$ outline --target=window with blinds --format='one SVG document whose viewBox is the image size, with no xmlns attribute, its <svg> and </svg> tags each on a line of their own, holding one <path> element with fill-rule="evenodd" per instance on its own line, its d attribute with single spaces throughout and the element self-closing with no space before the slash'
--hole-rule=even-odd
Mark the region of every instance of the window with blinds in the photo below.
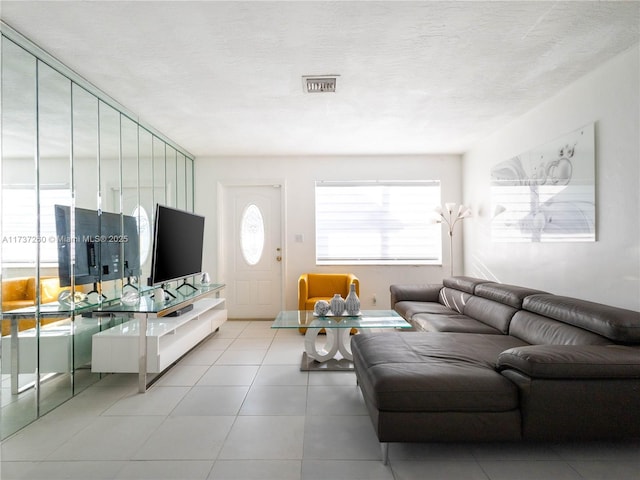
<svg viewBox="0 0 640 480">
<path fill-rule="evenodd" d="M 40 263 L 57 263 L 58 259 L 54 205 L 58 204 L 69 205 L 72 192 L 68 189 L 40 189 L 40 232 L 37 231 L 37 194 L 34 188 L 6 188 L 2 189 L 2 262 L 6 264 L 21 264 L 36 265 L 38 246 L 40 247 Z"/>
<path fill-rule="evenodd" d="M 316 182 L 315 190 L 316 236 L 316 264 L 441 264 L 441 226 L 432 222 L 434 209 L 440 204 L 440 181 L 376 182 L 324 182 Z"/>
</svg>

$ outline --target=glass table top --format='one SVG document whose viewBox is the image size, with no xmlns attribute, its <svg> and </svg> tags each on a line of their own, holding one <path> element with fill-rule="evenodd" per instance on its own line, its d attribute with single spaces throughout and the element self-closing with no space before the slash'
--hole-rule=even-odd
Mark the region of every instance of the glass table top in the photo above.
<svg viewBox="0 0 640 480">
<path fill-rule="evenodd" d="M 359 316 L 316 316 L 312 310 L 307 311 L 283 311 L 278 314 L 271 328 L 298 328 L 302 327 L 307 328 L 409 328 L 412 326 L 404 320 L 398 313 L 392 310 L 363 310 Z"/>
<path fill-rule="evenodd" d="M 33 306 L 2 312 L 2 318 L 11 319 L 32 318 L 38 315 L 42 318 L 59 318 L 63 316 L 72 316 L 87 312 L 98 313 L 156 313 L 169 310 L 190 302 L 199 297 L 216 292 L 224 288 L 225 284 L 214 284 L 202 285 L 198 284 L 195 290 L 189 288 L 183 289 L 171 288 L 171 295 L 167 301 L 156 302 L 152 295 L 154 290 L 146 287 L 141 290 L 139 300 L 132 305 L 125 305 L 120 298 L 102 300 L 100 304 L 83 301 L 72 305 L 55 302 Z"/>
</svg>

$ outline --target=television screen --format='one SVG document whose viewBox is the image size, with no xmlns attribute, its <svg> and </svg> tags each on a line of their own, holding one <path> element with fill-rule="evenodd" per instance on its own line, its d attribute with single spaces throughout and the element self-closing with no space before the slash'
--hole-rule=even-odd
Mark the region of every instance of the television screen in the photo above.
<svg viewBox="0 0 640 480">
<path fill-rule="evenodd" d="M 100 240 L 101 278 L 102 281 L 108 281 L 122 278 L 122 240 L 121 218 L 120 214 L 108 212 L 102 212 L 100 216 Z"/>
<path fill-rule="evenodd" d="M 155 217 L 151 285 L 159 285 L 174 280 L 182 279 L 200 273 L 202 269 L 202 261 L 204 230 L 204 217 L 185 211 L 164 206 L 157 204 Z"/>
<path fill-rule="evenodd" d="M 139 236 L 135 217 L 108 212 L 103 212 L 99 215 L 97 211 L 80 208 L 74 208 L 75 228 L 73 236 L 71 226 L 71 210 L 69 206 L 55 205 L 56 232 L 58 239 L 58 266 L 60 286 L 71 286 L 71 261 L 72 249 L 75 244 L 75 266 L 73 275 L 76 285 L 90 284 L 140 275 Z"/>
<path fill-rule="evenodd" d="M 136 276 L 140 274 L 139 236 L 136 218 L 131 216 L 107 212 L 103 212 L 100 216 L 101 238 L 100 248 L 101 252 L 101 279 L 104 281 Z"/>
<path fill-rule="evenodd" d="M 61 286 L 71 286 L 71 280 L 72 276 L 71 269 L 72 250 L 75 244 L 75 267 L 73 273 L 76 285 L 93 284 L 100 281 L 100 252 L 96 238 L 99 232 L 99 220 L 97 211 L 78 208 L 74 208 L 75 228 L 73 233 L 71 227 L 71 210 L 69 206 L 55 205 L 55 211 L 56 233 L 58 241 L 58 273 Z"/>
</svg>

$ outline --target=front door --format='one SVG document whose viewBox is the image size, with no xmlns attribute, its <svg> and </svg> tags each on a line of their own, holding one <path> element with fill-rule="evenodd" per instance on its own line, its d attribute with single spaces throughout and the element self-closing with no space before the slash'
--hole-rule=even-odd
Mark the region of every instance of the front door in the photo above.
<svg viewBox="0 0 640 480">
<path fill-rule="evenodd" d="M 281 221 L 282 187 L 271 183 L 267 185 L 223 185 L 222 206 L 222 230 L 219 235 L 221 242 L 220 257 L 221 265 L 221 281 L 226 284 L 225 295 L 229 319 L 274 319 L 282 308 L 283 300 L 283 275 L 282 226 Z"/>
</svg>

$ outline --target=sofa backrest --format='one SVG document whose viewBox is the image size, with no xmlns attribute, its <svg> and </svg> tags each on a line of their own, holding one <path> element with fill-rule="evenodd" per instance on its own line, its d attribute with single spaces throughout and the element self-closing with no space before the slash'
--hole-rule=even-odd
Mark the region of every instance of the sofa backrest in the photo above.
<svg viewBox="0 0 640 480">
<path fill-rule="evenodd" d="M 493 327 L 500 331 L 504 334 L 508 333 L 510 321 L 514 315 L 522 306 L 523 300 L 530 295 L 544 292 L 537 290 L 512 285 L 489 282 L 487 283 L 480 283 L 475 286 L 474 292 L 474 296 L 468 299 L 462 313 Z"/>
<path fill-rule="evenodd" d="M 640 312 L 620 308 L 568 297 L 545 294 L 528 296 L 523 303 L 524 310 L 552 319 L 565 325 L 569 325 L 599 335 L 617 343 L 634 344 L 640 344 Z"/>
<path fill-rule="evenodd" d="M 62 289 L 60 286 L 59 277 L 41 277 L 40 286 L 40 302 L 43 304 L 52 302 L 57 301 L 59 295 Z"/>
<path fill-rule="evenodd" d="M 508 334 L 533 345 L 604 345 L 611 344 L 611 341 L 604 337 L 575 326 L 561 322 L 547 317 L 523 310 L 519 310 L 513 317 L 509 325 Z"/>
<path fill-rule="evenodd" d="M 471 296 L 467 302 L 462 313 L 494 328 L 505 334 L 507 334 L 510 321 L 518 309 L 505 304 L 477 296 Z"/>
<path fill-rule="evenodd" d="M 484 283 L 490 283 L 489 280 L 480 279 L 471 277 L 461 276 L 457 276 L 453 277 L 443 278 L 443 286 L 471 294 L 474 294 L 477 286 Z"/>
<path fill-rule="evenodd" d="M 633 311 L 578 299 L 550 294 L 542 291 L 519 286 L 498 283 L 471 277 L 460 276 L 443 279 L 443 287 L 439 295 L 439 302 L 457 311 L 531 344 L 598 345 L 616 343 L 640 345 L 640 312 Z"/>
<path fill-rule="evenodd" d="M 352 284 L 353 275 L 340 273 L 335 274 L 313 273 L 308 273 L 308 298 L 319 297 L 331 297 L 338 292 L 344 299 L 349 293 L 351 282 Z"/>
<path fill-rule="evenodd" d="M 467 303 L 472 296 L 470 293 L 463 292 L 459 290 L 447 287 L 443 287 L 440 291 L 438 299 L 439 303 L 458 312 L 462 314 Z"/>
<path fill-rule="evenodd" d="M 542 291 L 525 287 L 499 283 L 490 282 L 477 285 L 474 291 L 475 295 L 507 305 L 520 310 L 526 297 L 537 294 L 543 294 L 548 293 Z"/>
<path fill-rule="evenodd" d="M 470 277 L 460 276 L 448 277 L 443 280 L 443 287 L 440 292 L 438 302 L 462 314 L 466 305 L 474 293 L 477 286 L 489 281 Z"/>
</svg>

